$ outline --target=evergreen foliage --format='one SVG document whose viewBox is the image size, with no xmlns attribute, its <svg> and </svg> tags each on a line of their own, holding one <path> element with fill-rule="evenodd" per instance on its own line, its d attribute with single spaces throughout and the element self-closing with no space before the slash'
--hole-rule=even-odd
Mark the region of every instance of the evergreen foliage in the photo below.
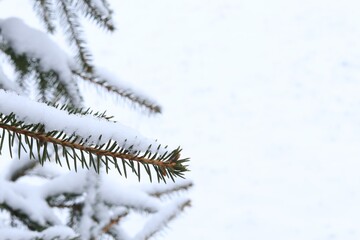
<svg viewBox="0 0 360 240">
<path fill-rule="evenodd" d="M 161 107 L 149 98 L 140 94 L 135 90 L 119 84 L 109 79 L 93 64 L 92 57 L 85 40 L 81 23 L 81 15 L 94 22 L 101 28 L 110 32 L 115 30 L 112 18 L 113 12 L 107 0 L 32 0 L 34 9 L 42 22 L 47 33 L 32 28 L 18 18 L 0 19 L 0 54 L 12 64 L 16 73 L 15 80 L 5 74 L 0 65 L 0 154 L 7 151 L 12 159 L 19 159 L 12 162 L 6 178 L 0 181 L 0 213 L 8 217 L 9 223 L 0 229 L 0 235 L 13 239 L 23 239 L 21 236 L 31 239 L 98 239 L 132 239 L 121 226 L 122 220 L 134 210 L 151 214 L 148 223 L 133 239 L 148 239 L 161 230 L 191 202 L 187 198 L 178 198 L 172 193 L 187 189 L 193 185 L 190 181 L 182 181 L 156 187 L 150 187 L 146 190 L 119 186 L 110 190 L 105 175 L 111 169 L 126 177 L 130 174 L 135 174 L 140 182 L 144 169 L 151 182 L 156 175 L 157 181 L 175 180 L 176 176 L 183 178 L 187 168 L 188 158 L 181 158 L 181 148 L 172 149 L 143 137 L 123 127 L 118 131 L 110 134 L 108 129 L 118 129 L 120 125 L 114 121 L 113 117 L 84 106 L 79 85 L 80 81 L 84 81 L 97 88 L 131 102 L 153 114 L 161 114 Z M 60 27 L 66 35 L 69 44 L 76 54 L 70 58 L 48 35 L 56 32 Z M 42 179 L 43 185 L 35 187 L 25 184 L 19 179 L 34 176 Z M 62 174 L 48 170 L 53 162 L 76 172 Z M 81 124 L 88 125 L 89 130 L 85 132 L 78 129 Z M 61 117 L 64 123 L 55 122 L 50 119 L 56 116 Z M 55 211 L 61 212 L 67 216 L 65 222 Z M 167 207 L 164 207 L 164 195 L 168 195 Z M 14 229 L 21 230 L 16 235 Z"/>
</svg>

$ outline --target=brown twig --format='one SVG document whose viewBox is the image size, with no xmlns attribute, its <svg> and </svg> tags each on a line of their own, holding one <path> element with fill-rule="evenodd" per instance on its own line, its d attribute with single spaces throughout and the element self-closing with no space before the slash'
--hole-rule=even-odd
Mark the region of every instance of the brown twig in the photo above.
<svg viewBox="0 0 360 240">
<path fill-rule="evenodd" d="M 111 219 L 109 223 L 102 228 L 102 232 L 105 233 L 110 232 L 108 231 L 112 228 L 111 227 L 118 223 L 121 219 L 122 218 L 126 216 L 127 215 L 127 211 L 126 213 L 120 215 L 115 218 Z"/>
</svg>

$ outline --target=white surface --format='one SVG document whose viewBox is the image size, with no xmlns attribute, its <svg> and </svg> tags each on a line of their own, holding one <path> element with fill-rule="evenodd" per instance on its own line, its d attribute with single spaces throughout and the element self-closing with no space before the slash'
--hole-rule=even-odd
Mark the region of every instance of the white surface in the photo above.
<svg viewBox="0 0 360 240">
<path fill-rule="evenodd" d="M 262 239 L 291 240 L 343 240 L 360 239 L 360 96 L 360 22 L 358 1 L 292 0 L 255 1 L 226 0 L 192 1 L 137 0 L 133 1 L 112 1 L 116 14 L 117 33 L 111 36 L 89 27 L 87 33 L 96 61 L 121 77 L 138 85 L 164 105 L 163 117 L 138 120 L 138 115 L 132 116 L 117 107 L 120 118 L 131 123 L 147 135 L 157 135 L 162 142 L 185 147 L 184 154 L 191 157 L 191 171 L 188 175 L 196 184 L 191 193 L 193 207 L 171 225 L 171 229 L 164 234 L 164 239 L 235 239 L 258 240 Z M 91 99 L 104 109 L 110 106 L 97 99 Z M 2 6 L 9 3 L 3 0 Z"/>
</svg>

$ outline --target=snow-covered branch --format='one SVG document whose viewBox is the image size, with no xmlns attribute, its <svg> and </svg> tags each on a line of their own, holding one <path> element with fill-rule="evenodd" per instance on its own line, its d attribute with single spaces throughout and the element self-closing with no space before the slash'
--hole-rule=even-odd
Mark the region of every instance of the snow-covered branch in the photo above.
<svg viewBox="0 0 360 240">
<path fill-rule="evenodd" d="M 49 95 L 49 90 L 46 88 L 53 88 L 54 95 L 51 98 L 42 96 L 46 101 L 52 101 L 62 95 L 65 95 L 72 100 L 73 106 L 81 106 L 81 97 L 79 97 L 78 83 L 75 78 L 76 77 L 92 84 L 93 86 L 114 94 L 148 110 L 153 113 L 160 113 L 161 109 L 160 105 L 153 101 L 145 95 L 123 83 L 117 78 L 103 69 L 97 67 L 91 66 L 91 71 L 84 71 L 45 33 L 31 27 L 26 24 L 20 18 L 8 18 L 0 21 L 0 30 L 3 41 L 3 45 L 1 49 L 11 58 L 14 63 L 21 61 L 27 64 L 18 70 L 25 76 L 31 72 L 35 72 L 38 84 L 38 88 L 42 95 Z M 10 81 L 0 69 L 0 87 L 12 90 L 16 90 L 15 84 Z M 52 84 L 43 78 L 52 76 Z M 81 44 L 81 39 L 79 39 L 77 44 Z M 82 55 L 86 56 L 85 51 Z"/>
<path fill-rule="evenodd" d="M 135 174 L 140 178 L 140 163 L 151 178 L 151 172 L 149 166 L 152 166 L 156 173 L 158 180 L 165 180 L 166 177 L 182 176 L 183 172 L 187 170 L 184 164 L 188 159 L 180 159 L 180 153 L 181 149 L 175 149 L 170 151 L 153 140 L 144 137 L 139 133 L 120 124 L 103 120 L 91 115 L 80 115 L 74 114 L 70 115 L 66 112 L 49 106 L 43 103 L 34 102 L 22 96 L 0 90 L 0 122 L 0 126 L 3 130 L 3 134 L 1 137 L 0 149 L 2 149 L 6 131 L 8 133 L 9 143 L 12 148 L 15 138 L 19 141 L 18 148 L 23 148 L 25 152 L 29 151 L 29 157 L 37 159 L 42 163 L 46 160 L 51 160 L 50 156 L 47 151 L 48 147 L 55 151 L 55 161 L 61 163 L 59 149 L 62 149 L 62 154 L 66 159 L 68 167 L 71 168 L 67 158 L 73 159 L 75 169 L 77 169 L 77 161 L 80 160 L 82 167 L 86 166 L 88 167 L 92 166 L 98 171 L 102 161 L 108 169 L 109 163 L 112 163 L 121 174 L 118 160 L 122 163 L 125 176 L 126 176 L 126 168 L 130 167 Z M 36 154 L 32 153 L 35 145 L 37 150 Z M 20 149 L 17 154 L 20 155 Z M 85 156 L 89 157 L 88 161 Z"/>
</svg>

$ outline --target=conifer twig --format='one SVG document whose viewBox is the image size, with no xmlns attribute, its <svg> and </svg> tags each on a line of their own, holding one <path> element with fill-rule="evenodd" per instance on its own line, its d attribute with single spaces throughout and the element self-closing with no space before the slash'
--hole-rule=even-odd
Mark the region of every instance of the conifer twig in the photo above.
<svg viewBox="0 0 360 240">
<path fill-rule="evenodd" d="M 77 16 L 73 11 L 71 3 L 69 0 L 59 0 L 61 15 L 65 24 L 63 25 L 66 27 L 66 31 L 69 35 L 69 42 L 74 44 L 78 52 L 77 56 L 79 60 L 82 65 L 84 71 L 91 73 L 93 72 L 93 66 L 91 62 L 91 55 L 87 49 L 85 40 L 81 37 L 82 31 L 81 26 Z"/>
<path fill-rule="evenodd" d="M 110 219 L 109 223 L 105 225 L 102 229 L 103 234 L 104 233 L 108 233 L 113 226 L 119 223 L 119 221 L 123 218 L 128 215 L 128 212 L 126 211 L 122 213 L 117 216 Z"/>
<path fill-rule="evenodd" d="M 55 24 L 53 23 L 54 19 L 53 2 L 48 0 L 34 0 L 34 9 L 37 13 L 44 24 L 47 30 L 51 33 L 53 33 L 55 30 Z"/>
<path fill-rule="evenodd" d="M 111 11 L 109 11 L 104 4 L 105 3 L 102 3 L 104 8 L 105 8 L 108 13 L 109 14 L 105 15 L 98 10 L 93 4 L 94 4 L 92 1 L 88 0 L 77 0 L 77 4 L 80 5 L 80 10 L 84 11 L 85 16 L 90 18 L 92 19 L 98 24 L 102 27 L 111 32 L 115 31 L 115 27 L 112 22 L 111 15 Z"/>
<path fill-rule="evenodd" d="M 29 126 L 21 127 L 22 123 L 16 121 L 8 124 L 14 116 L 10 115 L 0 120 L 0 128 L 8 132 L 9 146 L 9 150 L 14 144 L 15 136 L 19 141 L 19 149 L 18 154 L 20 158 L 21 147 L 26 152 L 24 144 L 29 146 L 29 158 L 38 159 L 42 165 L 46 159 L 50 160 L 50 156 L 47 151 L 47 147 L 52 144 L 55 152 L 55 161 L 61 163 L 59 156 L 59 152 L 58 145 L 62 148 L 63 155 L 65 158 L 69 169 L 70 167 L 68 156 L 74 160 L 74 166 L 76 171 L 77 160 L 80 160 L 82 166 L 93 166 L 95 170 L 99 171 L 100 160 L 107 166 L 110 161 L 118 170 L 121 173 L 117 159 L 122 161 L 124 173 L 126 174 L 126 167 L 130 167 L 135 174 L 140 178 L 140 165 L 136 166 L 134 163 L 142 164 L 151 179 L 151 172 L 148 165 L 153 167 L 157 174 L 158 180 L 163 179 L 165 182 L 165 177 L 169 177 L 173 180 L 173 176 L 178 176 L 182 177 L 183 172 L 188 170 L 183 164 L 187 162 L 187 159 L 180 159 L 180 153 L 181 149 L 176 149 L 169 153 L 161 155 L 148 151 L 144 153 L 140 152 L 132 152 L 127 149 L 121 147 L 115 142 L 110 141 L 106 144 L 98 145 L 87 145 L 84 140 L 75 136 L 68 137 L 62 132 L 53 131 L 51 132 L 43 132 L 44 127 L 41 125 L 35 125 L 32 130 Z M 5 136 L 3 134 L 0 139 L 0 150 L 2 148 Z M 86 163 L 84 152 L 90 157 L 89 165 Z M 37 154 L 35 155 L 32 148 L 37 146 Z M 33 131 L 38 128 L 41 131 Z M 34 139 L 36 144 L 34 144 Z"/>
<path fill-rule="evenodd" d="M 115 87 L 109 84 L 104 80 L 101 80 L 96 77 L 75 71 L 73 71 L 73 73 L 82 79 L 88 81 L 93 84 L 100 87 L 105 89 L 110 92 L 112 92 L 120 96 L 130 100 L 130 101 L 139 105 L 140 106 L 144 107 L 153 113 L 161 113 L 162 111 L 161 106 L 152 101 L 141 96 L 136 94 L 135 92 L 130 89 L 121 89 L 117 87 Z"/>
</svg>

